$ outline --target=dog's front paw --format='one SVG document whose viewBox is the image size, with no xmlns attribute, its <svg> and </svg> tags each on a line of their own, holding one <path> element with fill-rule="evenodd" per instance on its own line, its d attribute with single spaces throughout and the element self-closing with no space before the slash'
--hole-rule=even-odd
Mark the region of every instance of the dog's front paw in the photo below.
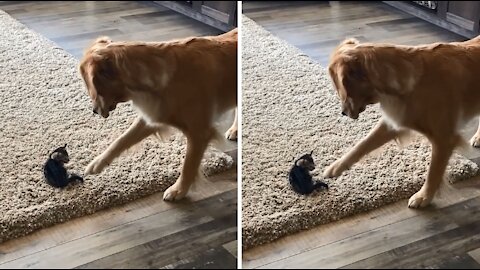
<svg viewBox="0 0 480 270">
<path fill-rule="evenodd" d="M 480 148 L 480 136 L 479 134 L 475 134 L 470 140 L 470 143 L 473 147 Z"/>
<path fill-rule="evenodd" d="M 226 139 L 234 141 L 237 140 L 237 136 L 238 128 L 236 127 L 232 127 L 230 128 L 229 128 L 225 134 Z"/>
<path fill-rule="evenodd" d="M 341 160 L 337 160 L 325 169 L 323 176 L 325 178 L 337 177 L 341 175 L 347 168 L 348 170 L 348 166 L 344 164 Z"/>
<path fill-rule="evenodd" d="M 183 199 L 186 195 L 188 191 L 188 188 L 183 188 L 179 185 L 176 183 L 171 186 L 164 192 L 163 199 L 166 201 L 177 201 Z"/>
<path fill-rule="evenodd" d="M 431 195 L 426 192 L 422 189 L 419 191 L 411 196 L 408 202 L 408 207 L 411 208 L 421 208 L 425 207 L 430 204 L 433 199 L 433 195 Z"/>
<path fill-rule="evenodd" d="M 97 156 L 93 161 L 92 160 L 86 168 L 84 174 L 87 175 L 98 174 L 102 172 L 104 168 L 108 165 L 108 162 L 104 160 L 101 156 Z"/>
</svg>

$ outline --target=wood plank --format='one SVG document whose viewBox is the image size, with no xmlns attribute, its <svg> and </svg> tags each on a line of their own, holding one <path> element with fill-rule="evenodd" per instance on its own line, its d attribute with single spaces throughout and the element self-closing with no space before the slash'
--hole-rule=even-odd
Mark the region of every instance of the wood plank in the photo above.
<svg viewBox="0 0 480 270">
<path fill-rule="evenodd" d="M 158 22 L 158 20 L 166 20 L 166 18 L 177 17 L 176 15 L 179 14 L 174 11 L 169 9 L 164 9 L 166 10 L 162 10 L 149 12 L 138 14 L 131 14 L 123 16 L 121 16 L 121 18 L 128 21 L 131 20 L 139 21 L 140 22 L 144 25 L 146 25 Z"/>
<path fill-rule="evenodd" d="M 450 264 L 444 258 L 465 254 L 467 250 L 480 247 L 480 221 L 464 226 L 443 232 L 422 240 L 413 242 L 407 245 L 403 246 L 355 263 L 349 265 L 344 268 L 361 269 L 365 267 L 372 268 L 379 268 L 388 269 L 393 267 L 400 268 L 414 269 L 444 265 Z"/>
<path fill-rule="evenodd" d="M 22 8 L 17 8 L 19 9 L 11 9 L 7 12 L 10 14 L 19 14 L 19 13 L 21 14 L 26 12 L 26 10 Z"/>
<path fill-rule="evenodd" d="M 400 221 L 396 223 L 369 231 L 364 232 L 331 244 L 322 246 L 269 264 L 264 265 L 259 268 L 294 268 L 300 266 L 307 268 L 338 268 L 357 261 L 368 258 L 381 253 L 436 234 L 442 232 L 458 227 L 438 211 L 433 211 L 424 214 Z"/>
<path fill-rule="evenodd" d="M 439 264 L 434 266 L 434 268 L 443 269 L 480 269 L 480 264 L 476 262 L 473 258 L 466 254 L 462 254 L 464 255 L 457 255 L 450 258 L 448 258 L 443 262 Z"/>
<path fill-rule="evenodd" d="M 38 23 L 50 23 L 54 21 L 59 24 L 64 20 L 68 20 L 77 17 L 89 17 L 96 18 L 102 15 L 108 14 L 111 17 L 130 13 L 137 9 L 147 10 L 148 6 L 135 4 L 137 3 L 119 1 L 106 5 L 98 2 L 89 4 L 83 2 L 83 1 L 79 1 L 75 4 L 71 3 L 57 5 L 53 6 L 52 3 L 48 3 L 40 4 L 34 7 L 26 7 L 26 9 L 31 12 L 24 16 L 19 15 L 20 20 L 25 23 L 31 24 Z M 38 12 L 32 17 L 32 12 Z"/>
<path fill-rule="evenodd" d="M 109 268 L 139 269 L 137 268 L 160 268 L 173 264 L 179 260 L 179 254 L 185 257 L 189 257 L 186 253 L 193 255 L 200 254 L 212 247 L 220 247 L 224 244 L 236 238 L 237 229 L 236 214 L 236 204 L 234 200 L 220 210 L 221 213 L 216 213 L 220 216 L 209 222 L 198 225 L 187 229 L 146 243 L 99 259 L 76 268 L 88 269 Z M 234 268 L 236 263 L 229 266 Z"/>
<path fill-rule="evenodd" d="M 469 251 L 480 247 L 480 196 L 472 199 L 438 210 L 444 217 L 449 219 L 453 223 L 457 224 L 458 227 L 445 231 L 437 233 L 427 238 L 412 242 L 408 244 L 364 259 L 348 265 L 346 268 L 354 268 L 359 269 L 367 267 L 382 268 L 389 268 L 393 267 L 398 268 L 423 268 L 436 265 L 449 264 L 444 260 L 453 256 L 463 256 Z M 436 230 L 436 228 L 428 228 L 431 230 Z"/>
<path fill-rule="evenodd" d="M 0 2 L 0 6 L 3 10 L 6 7 L 17 7 L 19 5 L 26 5 L 30 4 L 36 1 L 2 1 Z"/>
<path fill-rule="evenodd" d="M 292 9 L 297 8 L 300 4 L 300 6 L 304 7 L 308 5 L 315 6 L 324 3 L 324 5 L 328 5 L 328 3 L 315 1 L 294 1 L 296 2 L 288 1 L 258 1 L 258 3 L 248 3 L 247 5 L 243 5 L 243 14 L 250 13 L 256 13 L 264 11 L 268 11 L 269 12 L 281 10 Z"/>
<path fill-rule="evenodd" d="M 169 269 L 232 269 L 237 269 L 237 261 L 235 257 L 231 255 L 228 251 L 220 247 L 221 248 L 212 248 L 205 251 L 200 254 L 190 257 L 182 257 L 176 262 L 162 268 Z M 223 258 L 219 261 L 218 258 Z"/>
<path fill-rule="evenodd" d="M 49 267 L 62 268 L 73 268 L 119 252 L 154 240 L 169 235 L 188 229 L 213 220 L 217 218 L 222 209 L 236 205 L 236 191 L 232 190 L 203 200 L 188 206 L 182 206 L 178 205 L 178 208 L 169 210 L 139 219 L 105 231 L 101 231 L 74 241 L 58 245 L 46 250 L 41 251 L 6 263 L 0 264 L 1 268 L 45 268 Z M 62 254 L 60 259 L 58 254 Z"/>
<path fill-rule="evenodd" d="M 85 33 L 69 35 L 65 35 L 61 37 L 55 38 L 51 38 L 54 42 L 58 43 L 67 42 L 65 41 L 73 42 L 77 42 L 80 40 L 94 40 L 100 36 L 106 36 L 121 35 L 124 33 L 117 29 L 102 29 L 101 31 L 97 31 Z"/>
</svg>

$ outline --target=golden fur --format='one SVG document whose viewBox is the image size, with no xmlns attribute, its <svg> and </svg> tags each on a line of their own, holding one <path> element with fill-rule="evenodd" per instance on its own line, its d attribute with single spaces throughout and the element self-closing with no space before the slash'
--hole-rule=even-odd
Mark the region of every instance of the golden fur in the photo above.
<svg viewBox="0 0 480 270">
<path fill-rule="evenodd" d="M 183 132 L 187 139 L 187 151 L 180 178 L 164 194 L 164 200 L 178 200 L 185 196 L 197 175 L 201 160 L 209 142 L 217 136 L 217 132 L 214 128 L 214 122 L 219 115 L 236 106 L 237 98 L 237 29 L 221 35 L 208 37 L 196 37 L 166 42 L 113 42 L 107 37 L 99 38 L 86 52 L 80 64 L 80 71 L 93 104 L 93 111 L 106 118 L 118 103 L 130 101 L 139 112 L 139 116 L 130 127 L 101 154 L 86 167 L 85 174 L 98 174 L 125 150 L 151 135 L 162 132 L 170 125 Z M 237 126 L 237 118 L 226 134 L 227 138 L 236 140 Z"/>
<path fill-rule="evenodd" d="M 480 77 L 478 72 L 480 68 L 480 37 L 464 42 L 440 43 L 416 46 L 405 46 L 386 44 L 361 44 L 355 39 L 344 40 L 334 51 L 329 67 L 329 72 L 342 104 L 342 112 L 355 120 L 368 104 L 379 103 L 383 113 L 383 117 L 369 135 L 352 148 L 349 152 L 329 166 L 323 174 L 327 177 L 338 176 L 365 155 L 389 141 L 397 138 L 412 130 L 416 131 L 426 136 L 432 144 L 432 159 L 427 178 L 422 188 L 410 198 L 408 205 L 413 208 L 424 207 L 431 202 L 442 180 L 449 159 L 454 149 L 464 143 L 458 131 L 467 122 L 480 114 Z M 474 146 L 480 146 L 480 127 L 470 143 Z"/>
</svg>

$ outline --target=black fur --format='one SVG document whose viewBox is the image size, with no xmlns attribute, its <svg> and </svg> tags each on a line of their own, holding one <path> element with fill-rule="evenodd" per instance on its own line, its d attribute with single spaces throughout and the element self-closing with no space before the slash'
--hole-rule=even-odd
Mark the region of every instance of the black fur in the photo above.
<svg viewBox="0 0 480 270">
<path fill-rule="evenodd" d="M 289 181 L 294 191 L 300 194 L 305 195 L 312 193 L 314 190 L 322 188 L 328 189 L 328 185 L 324 183 L 319 181 L 315 183 L 314 182 L 309 172 L 315 169 L 315 164 L 312 157 L 313 151 L 309 154 L 305 154 L 295 161 L 294 165 L 291 169 L 289 175 Z"/>
<path fill-rule="evenodd" d="M 54 187 L 61 188 L 66 187 L 70 183 L 77 180 L 83 182 L 83 178 L 75 174 L 69 175 L 64 167 L 64 164 L 69 162 L 69 158 L 67 150 L 66 151 L 66 144 L 64 147 L 60 147 L 56 149 L 50 154 L 48 159 L 44 166 L 44 175 L 47 183 Z"/>
</svg>

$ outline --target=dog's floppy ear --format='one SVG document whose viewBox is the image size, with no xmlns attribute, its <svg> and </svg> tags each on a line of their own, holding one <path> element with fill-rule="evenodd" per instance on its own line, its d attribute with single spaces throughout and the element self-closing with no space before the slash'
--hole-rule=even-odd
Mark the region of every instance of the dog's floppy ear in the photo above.
<svg viewBox="0 0 480 270">
<path fill-rule="evenodd" d="M 116 75 L 116 69 L 114 63 L 114 56 L 110 48 L 102 48 L 98 49 L 92 53 L 94 67 L 94 77 L 98 77 L 108 79 L 113 79 Z"/>
<path fill-rule="evenodd" d="M 112 48 L 104 47 L 102 48 L 95 48 L 88 52 L 82 61 L 80 67 L 80 71 L 83 78 L 87 86 L 88 93 L 93 100 L 97 100 L 96 99 L 98 95 L 103 95 L 102 89 L 106 89 L 110 86 L 108 85 L 117 78 L 117 72 L 114 63 L 114 55 L 111 51 Z"/>
<path fill-rule="evenodd" d="M 363 62 L 359 57 L 354 56 L 354 57 L 349 58 L 346 62 L 346 67 L 344 70 L 344 76 L 347 76 L 355 80 L 360 81 L 365 80 L 366 78 L 366 73 Z"/>
<path fill-rule="evenodd" d="M 113 77 L 113 71 L 114 65 L 113 67 L 112 59 L 113 55 L 110 48 L 107 45 L 113 42 L 108 36 L 103 36 L 96 39 L 92 47 L 91 56 L 93 59 L 93 63 L 95 66 L 96 72 L 108 78 Z"/>
<path fill-rule="evenodd" d="M 364 65 L 363 60 L 358 55 L 346 54 L 342 62 L 342 70 L 341 68 L 342 76 L 342 83 L 348 93 L 347 88 L 355 87 L 355 84 L 363 82 L 367 80 L 367 74 Z"/>
<path fill-rule="evenodd" d="M 334 84 L 340 98 L 344 101 L 350 96 L 355 95 L 354 91 L 358 86 L 360 84 L 364 84 L 368 79 L 366 70 L 363 62 L 360 55 L 357 54 L 357 49 L 353 48 L 346 49 L 348 50 L 338 52 L 334 57 L 334 61 L 329 67 L 329 72 Z"/>
</svg>

